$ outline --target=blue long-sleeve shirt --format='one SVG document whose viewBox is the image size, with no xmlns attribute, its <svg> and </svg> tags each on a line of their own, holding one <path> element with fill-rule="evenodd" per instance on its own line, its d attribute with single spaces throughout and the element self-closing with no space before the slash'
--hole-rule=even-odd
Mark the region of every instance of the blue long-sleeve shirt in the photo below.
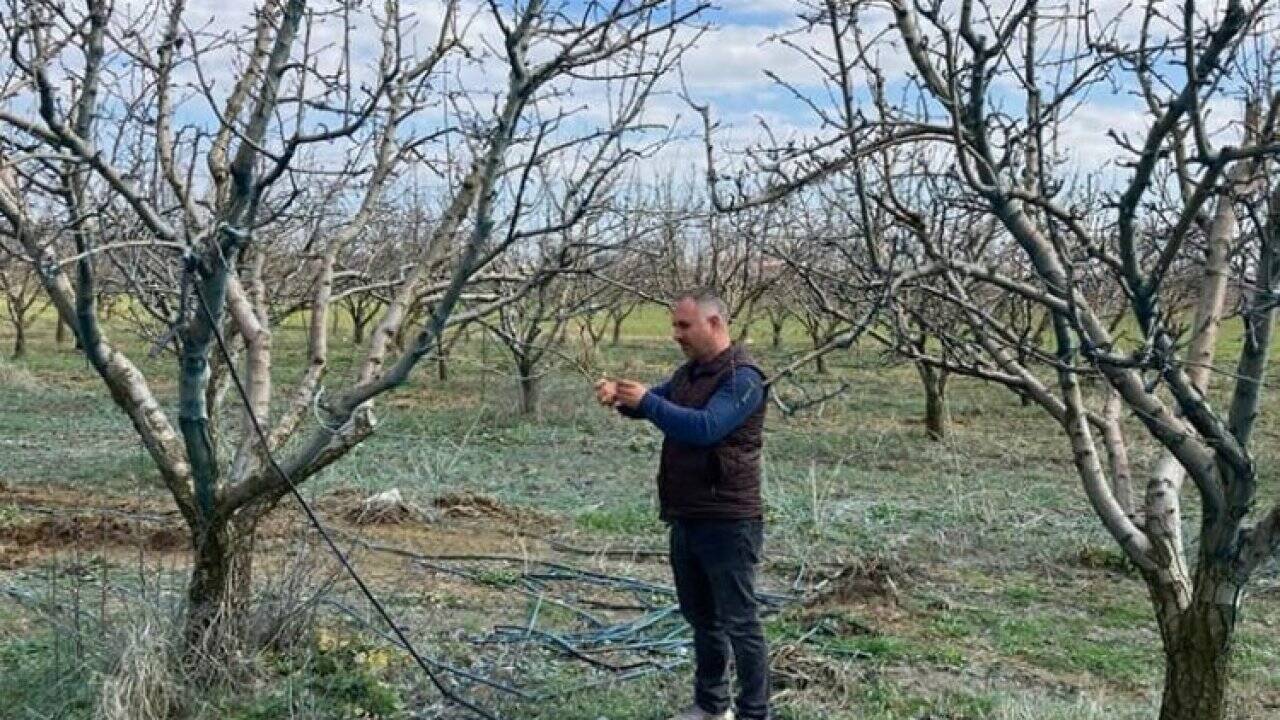
<svg viewBox="0 0 1280 720">
<path fill-rule="evenodd" d="M 668 400 L 669 381 L 648 390 L 635 410 L 619 406 L 619 411 L 629 417 L 647 419 L 672 440 L 694 446 L 709 446 L 714 445 L 742 425 L 751 414 L 756 411 L 764 398 L 764 383 L 760 373 L 750 367 L 739 367 L 731 376 L 720 384 L 703 408 L 691 408 L 680 406 Z"/>
</svg>

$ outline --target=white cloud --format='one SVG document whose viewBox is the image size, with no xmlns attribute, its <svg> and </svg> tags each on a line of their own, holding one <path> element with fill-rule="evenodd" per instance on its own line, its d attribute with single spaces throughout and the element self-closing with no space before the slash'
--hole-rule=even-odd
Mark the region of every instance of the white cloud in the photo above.
<svg viewBox="0 0 1280 720">
<path fill-rule="evenodd" d="M 730 25 L 710 30 L 685 56 L 682 63 L 686 81 L 692 91 L 742 92 L 774 85 L 765 74 L 766 69 L 799 84 L 808 85 L 819 80 L 813 67 L 796 52 L 769 38 L 778 32 L 780 28 L 758 25 Z"/>
</svg>

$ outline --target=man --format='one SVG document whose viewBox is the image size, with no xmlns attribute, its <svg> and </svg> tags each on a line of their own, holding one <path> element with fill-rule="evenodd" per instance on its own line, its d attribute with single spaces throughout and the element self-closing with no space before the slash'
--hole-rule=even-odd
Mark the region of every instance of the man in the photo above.
<svg viewBox="0 0 1280 720">
<path fill-rule="evenodd" d="M 682 615 L 693 628 L 695 657 L 694 705 L 672 720 L 731 720 L 728 667 L 730 649 L 735 661 L 739 689 L 736 704 L 739 720 L 766 720 L 769 715 L 768 653 L 759 618 L 755 594 L 755 574 L 763 545 L 763 510 L 760 493 L 762 433 L 767 391 L 761 370 L 741 346 L 731 342 L 725 305 L 713 292 L 695 291 L 680 295 L 671 310 L 673 337 L 689 360 L 664 383 L 651 389 L 633 380 L 600 380 L 596 385 L 597 400 L 629 417 L 648 419 L 665 434 L 657 479 L 662 519 L 670 525 L 670 560 Z"/>
</svg>

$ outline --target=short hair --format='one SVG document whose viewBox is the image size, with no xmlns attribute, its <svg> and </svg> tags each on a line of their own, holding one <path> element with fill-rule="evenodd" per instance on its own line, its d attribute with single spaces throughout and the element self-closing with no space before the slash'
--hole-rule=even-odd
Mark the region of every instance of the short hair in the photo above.
<svg viewBox="0 0 1280 720">
<path fill-rule="evenodd" d="M 696 287 L 678 293 L 674 298 L 673 303 L 677 303 L 685 299 L 693 300 L 697 306 L 704 310 L 712 310 L 723 319 L 725 325 L 729 324 L 730 320 L 728 306 L 716 291 L 710 288 L 702 287 Z"/>
</svg>

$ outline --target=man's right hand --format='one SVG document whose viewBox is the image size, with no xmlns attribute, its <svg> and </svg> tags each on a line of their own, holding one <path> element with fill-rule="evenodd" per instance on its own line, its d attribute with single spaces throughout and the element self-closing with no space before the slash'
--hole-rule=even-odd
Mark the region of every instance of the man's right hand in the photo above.
<svg viewBox="0 0 1280 720">
<path fill-rule="evenodd" d="M 637 381 L 624 379 L 616 381 L 615 398 L 615 405 L 636 411 L 648 390 L 647 386 Z"/>
<path fill-rule="evenodd" d="M 605 379 L 600 379 L 595 384 L 595 391 L 598 402 L 602 405 L 610 407 L 614 406 L 616 402 L 617 386 L 617 382 Z"/>
</svg>

